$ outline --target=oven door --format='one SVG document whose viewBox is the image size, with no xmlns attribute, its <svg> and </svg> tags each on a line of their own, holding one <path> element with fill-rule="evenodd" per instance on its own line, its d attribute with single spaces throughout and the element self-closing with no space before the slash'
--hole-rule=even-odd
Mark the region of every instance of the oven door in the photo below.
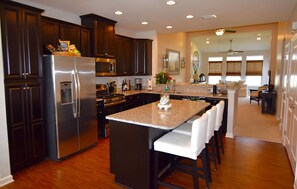
<svg viewBox="0 0 297 189">
<path fill-rule="evenodd" d="M 109 115 L 123 111 L 126 100 L 123 100 L 119 101 L 105 104 L 99 109 L 98 110 L 98 129 L 99 133 L 98 134 L 100 138 L 105 138 L 109 136 L 109 122 L 105 117 Z"/>
</svg>

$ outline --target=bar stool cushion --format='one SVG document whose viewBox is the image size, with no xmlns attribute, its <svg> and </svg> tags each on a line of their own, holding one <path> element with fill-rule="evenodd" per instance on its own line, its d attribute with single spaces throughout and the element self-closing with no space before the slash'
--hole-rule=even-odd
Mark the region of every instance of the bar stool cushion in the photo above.
<svg viewBox="0 0 297 189">
<path fill-rule="evenodd" d="M 172 131 L 173 132 L 187 135 L 191 135 L 192 131 L 192 124 L 188 123 L 184 123 L 182 124 Z"/>
<path fill-rule="evenodd" d="M 206 139 L 206 143 L 210 143 L 209 142 L 212 136 L 214 136 L 215 123 L 216 121 L 217 107 L 215 106 L 214 105 L 211 109 L 206 112 L 207 113 L 209 118 L 208 121 L 207 135 Z"/>
<path fill-rule="evenodd" d="M 193 120 L 195 120 L 201 117 L 200 115 L 196 115 L 194 116 L 185 122 L 191 124 L 195 121 Z"/>
</svg>

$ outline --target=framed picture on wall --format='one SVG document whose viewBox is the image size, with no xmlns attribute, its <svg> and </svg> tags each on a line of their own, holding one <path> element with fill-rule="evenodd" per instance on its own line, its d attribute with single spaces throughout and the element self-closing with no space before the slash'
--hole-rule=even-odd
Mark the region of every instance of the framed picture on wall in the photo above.
<svg viewBox="0 0 297 189">
<path fill-rule="evenodd" d="M 180 52 L 178 51 L 173 50 L 169 49 L 166 49 L 166 51 L 168 58 L 168 62 L 167 71 L 169 74 L 176 75 L 180 73 Z"/>
</svg>

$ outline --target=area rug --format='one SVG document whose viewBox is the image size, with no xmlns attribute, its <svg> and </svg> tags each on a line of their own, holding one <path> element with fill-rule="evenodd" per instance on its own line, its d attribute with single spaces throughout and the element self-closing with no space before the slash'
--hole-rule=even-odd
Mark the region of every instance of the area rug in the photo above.
<svg viewBox="0 0 297 189">
<path fill-rule="evenodd" d="M 282 140 L 281 136 L 281 132 L 279 128 L 279 121 L 275 117 L 275 115 L 265 114 L 261 114 L 261 102 L 259 106 L 255 100 L 250 104 L 248 97 L 239 97 L 238 107 L 237 120 L 235 126 L 235 136 L 247 137 L 261 140 L 275 142 L 280 144 Z"/>
</svg>

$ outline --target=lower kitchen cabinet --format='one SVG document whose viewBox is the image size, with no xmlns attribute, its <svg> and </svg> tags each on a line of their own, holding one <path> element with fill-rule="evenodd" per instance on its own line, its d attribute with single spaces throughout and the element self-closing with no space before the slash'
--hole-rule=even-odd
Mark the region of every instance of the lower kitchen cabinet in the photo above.
<svg viewBox="0 0 297 189">
<path fill-rule="evenodd" d="M 134 95 L 130 95 L 125 97 L 126 101 L 125 106 L 124 104 L 124 109 L 126 110 L 134 108 L 139 106 L 142 105 L 141 100 L 141 94 L 136 94 Z"/>
<path fill-rule="evenodd" d="M 160 99 L 161 94 L 160 96 L 160 94 L 156 94 L 142 93 L 143 97 L 142 100 L 142 104 L 147 104 L 161 100 Z"/>
<path fill-rule="evenodd" d="M 42 159 L 45 157 L 45 134 L 43 118 L 42 86 L 40 82 L 27 82 L 25 83 L 6 83 L 5 86 L 6 103 L 9 146 L 11 166 L 12 173 L 16 171 Z"/>
</svg>

